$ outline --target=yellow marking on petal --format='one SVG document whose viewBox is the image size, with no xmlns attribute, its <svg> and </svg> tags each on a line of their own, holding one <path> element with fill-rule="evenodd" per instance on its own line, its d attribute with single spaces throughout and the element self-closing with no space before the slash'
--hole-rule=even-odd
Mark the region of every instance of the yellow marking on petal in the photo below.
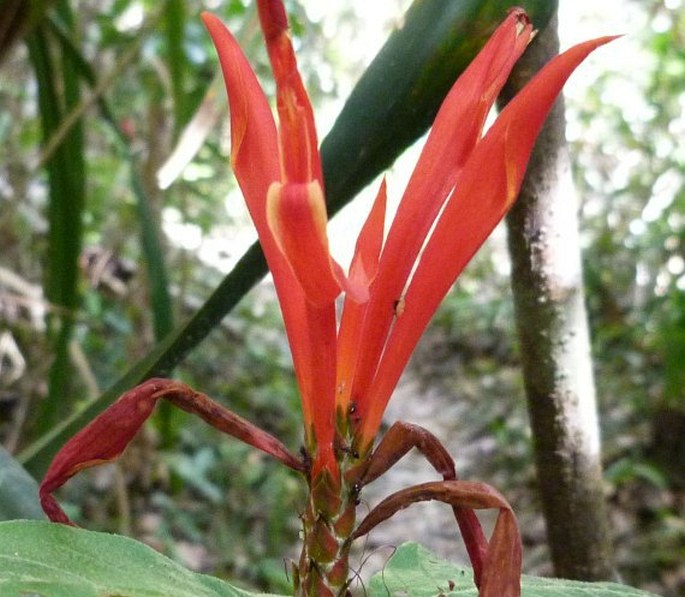
<svg viewBox="0 0 685 597">
<path fill-rule="evenodd" d="M 266 205 L 267 220 L 278 245 L 291 267 L 308 301 L 316 305 L 322 306 L 333 301 L 340 293 L 344 277 L 330 255 L 326 230 L 327 219 L 325 203 L 319 182 L 315 180 L 307 183 L 285 183 L 275 182 L 268 188 Z"/>
<path fill-rule="evenodd" d="M 504 133 L 504 161 L 506 181 L 506 190 L 505 209 L 507 209 L 515 200 L 519 193 L 520 181 L 521 176 L 519 170 L 521 166 L 518 160 L 512 154 L 512 149 L 509 137 L 509 126 Z"/>
</svg>

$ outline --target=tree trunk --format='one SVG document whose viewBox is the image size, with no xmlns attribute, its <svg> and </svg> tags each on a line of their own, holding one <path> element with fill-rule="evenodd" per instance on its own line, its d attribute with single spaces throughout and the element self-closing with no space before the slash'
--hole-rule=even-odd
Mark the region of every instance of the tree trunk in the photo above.
<svg viewBox="0 0 685 597">
<path fill-rule="evenodd" d="M 612 545 L 603 488 L 595 391 L 583 289 L 575 196 L 570 174 L 570 163 L 565 140 L 564 104 L 561 98 L 555 106 L 539 138 L 517 203 L 507 218 L 509 251 L 512 261 L 511 280 L 527 401 L 533 436 L 539 488 L 555 572 L 560 577 L 587 580 L 605 580 L 614 577 Z M 559 49 L 556 16 L 519 61 L 500 99 L 505 104 Z"/>
</svg>

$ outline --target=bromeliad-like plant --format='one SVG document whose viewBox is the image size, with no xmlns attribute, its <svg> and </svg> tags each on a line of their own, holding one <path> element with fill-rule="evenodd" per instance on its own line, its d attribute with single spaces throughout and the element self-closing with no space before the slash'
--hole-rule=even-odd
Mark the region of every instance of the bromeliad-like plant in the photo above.
<svg viewBox="0 0 685 597">
<path fill-rule="evenodd" d="M 312 108 L 298 71 L 281 0 L 258 0 L 259 16 L 276 83 L 278 124 L 254 73 L 236 41 L 215 15 L 202 15 L 218 52 L 230 103 L 232 164 L 259 236 L 278 295 L 292 354 L 304 415 L 304 447 L 298 456 L 274 437 L 178 380 L 151 379 L 126 393 L 63 446 L 51 464 L 40 487 L 40 500 L 51 521 L 72 524 L 51 494 L 80 470 L 117 458 L 162 398 L 206 420 L 209 424 L 275 457 L 305 478 L 310 493 L 302 517 L 304 543 L 299 561 L 293 565 L 295 595 L 336 596 L 348 594 L 351 543 L 400 509 L 420 500 L 438 500 L 451 505 L 473 567 L 475 581 L 482 597 L 503 597 L 520 595 L 521 546 L 515 517 L 504 497 L 486 483 L 458 480 L 453 459 L 434 435 L 415 425 L 396 421 L 376 444 L 384 409 L 421 334 L 451 285 L 515 200 L 536 137 L 554 101 L 571 72 L 591 51 L 610 40 L 606 37 L 578 45 L 552 60 L 506 108 L 483 136 L 484 121 L 513 66 L 535 34 L 524 11 L 514 7 L 445 98 L 384 241 L 386 186 L 384 181 L 360 234 L 347 275 L 329 254 L 325 193 Z M 357 524 L 356 513 L 363 487 L 382 475 L 411 449 L 417 447 L 443 479 L 410 487 L 387 497 Z M 500 512 L 490 540 L 485 538 L 474 509 L 495 508 Z M 336 315 L 336 300 L 344 292 L 341 316 Z"/>
</svg>

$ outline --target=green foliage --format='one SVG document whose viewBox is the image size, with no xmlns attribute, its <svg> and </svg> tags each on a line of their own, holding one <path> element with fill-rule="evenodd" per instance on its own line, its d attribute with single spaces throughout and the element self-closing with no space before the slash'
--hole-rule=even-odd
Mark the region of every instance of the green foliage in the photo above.
<svg viewBox="0 0 685 597">
<path fill-rule="evenodd" d="M 98 597 L 102 595 L 146 597 L 242 597 L 250 594 L 214 578 L 189 572 L 143 544 L 126 538 L 41 522 L 12 521 L 0 524 L 2 574 L 0 578 L 0 592 L 7 597 L 34 593 L 49 597 Z"/>
<path fill-rule="evenodd" d="M 171 496 L 164 490 L 154 491 L 150 499 L 151 510 L 159 515 L 159 526 L 153 535 L 165 545 L 165 551 L 177 559 L 183 559 L 176 549 L 179 542 L 186 542 L 205 550 L 217 575 L 246 581 L 252 586 L 288 591 L 289 584 L 283 564 L 283 548 L 296 542 L 299 528 L 297 513 L 304 499 L 304 488 L 300 479 L 280 465 L 238 442 L 215 436 L 215 444 L 207 444 L 214 434 L 203 433 L 199 425 L 186 425 L 181 434 L 181 445 L 162 455 L 162 461 L 172 475 L 183 483 L 183 488 Z M 144 513 L 138 510 L 133 516 L 140 517 Z M 247 538 L 236 542 L 236 537 Z"/>
<path fill-rule="evenodd" d="M 586 263 L 590 305 L 598 354 L 610 357 L 598 360 L 599 367 L 608 367 L 606 375 L 598 378 L 633 385 L 648 385 L 661 396 L 658 401 L 679 409 L 683 402 L 682 367 L 673 366 L 683 352 L 683 242 L 685 238 L 685 154 L 678 138 L 682 128 L 682 74 L 685 70 L 685 57 L 681 42 L 685 29 L 683 11 L 655 0 L 629 4 L 628 9 L 640 33 L 632 36 L 631 42 L 640 48 L 641 68 L 603 74 L 591 88 L 578 114 L 583 131 L 573 143 L 580 160 L 576 163 L 579 183 L 584 196 L 585 234 L 590 246 Z M 627 358 L 631 364 L 628 376 L 614 375 L 615 367 L 622 368 Z M 651 410 L 655 402 L 644 396 L 640 409 Z M 607 393 L 622 394 L 622 388 L 609 387 Z M 604 89 L 621 90 L 620 94 L 606 93 Z M 634 98 L 627 106 L 626 97 Z"/>
<path fill-rule="evenodd" d="M 685 488 L 685 401 L 683 369 L 685 350 L 685 261 L 685 153 L 683 149 L 682 84 L 685 62 L 682 40 L 685 33 L 685 14 L 677 4 L 651 0 L 626 4 L 635 33 L 626 41 L 639 49 L 640 67 L 605 73 L 599 77 L 578 109 L 579 127 L 573 143 L 577 156 L 577 178 L 585 200 L 583 208 L 588 247 L 586 265 L 589 307 L 593 326 L 595 364 L 603 411 L 605 443 L 609 477 L 620 500 L 630 501 L 637 495 L 651 496 L 651 504 L 640 516 L 647 532 L 635 550 L 626 573 L 633 583 L 639 568 L 655 554 L 655 544 L 665 545 L 658 560 L 674 571 L 682 566 L 685 531 L 671 522 L 682 516 L 682 507 L 669 497 Z"/>
<path fill-rule="evenodd" d="M 78 260 L 81 250 L 82 220 L 85 198 L 84 126 L 79 121 L 63 136 L 62 140 L 45 159 L 49 184 L 48 232 L 44 288 L 46 298 L 58 310 L 48 317 L 48 331 L 55 356 L 49 374 L 47 399 L 42 403 L 36 429 L 43 433 L 56 423 L 68 409 L 69 404 L 65 399 L 70 389 L 71 366 L 69 358 L 69 345 L 72 335 L 74 314 L 80 302 L 77 288 Z M 41 119 L 44 148 L 48 147 L 57 135 L 67 114 L 76 108 L 81 98 L 77 70 L 72 56 L 55 54 L 49 43 L 50 37 L 45 23 L 40 23 L 27 40 L 32 63 L 38 84 L 38 101 Z M 73 29 L 74 21 L 68 2 L 63 1 L 58 4 L 58 14 L 68 28 Z"/>
<path fill-rule="evenodd" d="M 33 591 L 47 597 L 94 597 L 105 594 L 139 597 L 236 597 L 254 595 L 214 578 L 189 572 L 141 543 L 122 537 L 40 522 L 13 521 L 0 523 L 0 561 L 4 562 L 0 586 L 3 596 L 14 597 Z M 437 595 L 477 595 L 470 571 L 441 560 L 417 544 L 408 543 L 399 547 L 384 569 L 372 578 L 366 594 L 370 597 L 385 597 L 389 594 L 410 597 L 433 597 Z M 652 594 L 611 583 L 584 583 L 564 580 L 523 577 L 522 593 L 524 597 L 648 597 Z"/>
<path fill-rule="evenodd" d="M 437 557 L 416 543 L 406 543 L 398 548 L 383 571 L 373 576 L 369 588 L 369 595 L 402 595 L 408 597 L 433 597 L 437 595 L 457 595 L 477 597 L 478 593 L 474 585 L 470 570 L 456 566 Z M 587 583 L 558 579 L 547 579 L 526 576 L 522 577 L 522 597 L 648 597 L 652 594 L 614 583 Z"/>
</svg>

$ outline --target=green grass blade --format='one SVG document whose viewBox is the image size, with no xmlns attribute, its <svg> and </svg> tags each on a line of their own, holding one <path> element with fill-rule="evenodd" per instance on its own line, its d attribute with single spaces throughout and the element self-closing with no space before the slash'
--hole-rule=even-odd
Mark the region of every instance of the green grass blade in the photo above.
<svg viewBox="0 0 685 597">
<path fill-rule="evenodd" d="M 105 121 L 110 124 L 116 134 L 122 156 L 129 164 L 130 170 L 131 188 L 136 200 L 136 205 L 141 231 L 141 242 L 148 275 L 149 292 L 155 338 L 159 341 L 172 331 L 174 326 L 173 303 L 169 290 L 168 274 L 163 251 L 159 226 L 151 208 L 151 199 L 144 187 L 138 167 L 138 158 L 131 152 L 130 142 L 117 122 L 112 110 L 100 93 L 102 81 L 99 82 L 94 70 L 82 55 L 79 49 L 73 42 L 63 24 L 53 18 L 49 20 L 48 26 L 59 42 L 61 51 L 71 62 L 81 78 L 98 94 L 97 104 Z M 126 65 L 136 53 L 142 41 L 153 29 L 158 17 L 154 16 L 142 29 L 136 41 L 119 63 Z M 115 71 L 121 69 L 118 64 Z"/>
<path fill-rule="evenodd" d="M 83 131 L 81 124 L 76 122 L 46 164 L 49 189 L 48 219 L 49 225 L 47 253 L 45 263 L 45 294 L 50 303 L 62 309 L 49 317 L 49 326 L 54 358 L 49 374 L 48 397 L 41 403 L 37 423 L 37 431 L 42 432 L 54 426 L 69 405 L 70 362 L 68 352 L 74 314 L 79 302 L 77 287 L 78 271 L 78 259 L 81 251 L 82 217 L 85 201 L 85 172 Z M 39 107 L 44 139 L 46 143 L 58 128 L 65 112 L 80 102 L 80 94 L 78 78 L 71 62 L 67 58 L 58 63 L 51 54 L 48 42 L 48 30 L 40 24 L 28 38 L 29 53 L 38 84 Z"/>
<path fill-rule="evenodd" d="M 185 0 L 167 0 L 165 15 L 165 30 L 168 49 L 167 63 L 171 81 L 175 117 L 174 121 L 176 134 L 180 131 L 188 116 L 186 106 L 185 80 L 187 71 L 187 63 L 184 48 L 184 34 L 186 13 Z"/>
<path fill-rule="evenodd" d="M 173 304 L 169 289 L 168 277 L 161 240 L 161 233 L 158 222 L 153 213 L 149 197 L 145 191 L 138 171 L 133 163 L 131 163 L 131 187 L 136 199 L 138 218 L 141 229 L 141 238 L 143 253 L 147 271 L 150 296 L 150 303 L 153 319 L 153 327 L 156 340 L 160 341 L 173 330 Z"/>
</svg>

